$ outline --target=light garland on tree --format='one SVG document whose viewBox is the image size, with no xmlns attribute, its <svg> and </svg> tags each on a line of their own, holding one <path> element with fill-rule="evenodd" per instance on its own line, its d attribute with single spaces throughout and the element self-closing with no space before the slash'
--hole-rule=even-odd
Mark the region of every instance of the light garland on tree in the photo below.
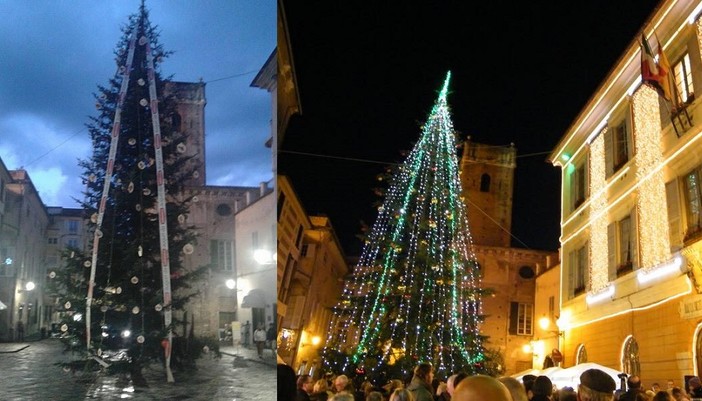
<svg viewBox="0 0 702 401">
<path fill-rule="evenodd" d="M 471 244 L 467 215 L 462 198 L 454 131 L 447 102 L 449 74 L 426 123 L 422 128 L 422 136 L 394 175 L 353 275 L 347 283 L 330 325 L 327 346 L 338 349 L 351 346 L 350 358 L 340 366 L 334 362 L 324 363 L 331 369 L 341 373 L 351 365 L 363 366 L 373 371 L 386 364 L 395 363 L 399 354 L 421 361 L 432 361 L 437 371 L 445 373 L 464 369 L 484 359 L 479 324 L 482 307 L 480 300 L 480 280 Z M 347 337 L 354 324 L 358 324 L 353 340 Z M 378 358 L 372 362 L 369 357 Z"/>
</svg>

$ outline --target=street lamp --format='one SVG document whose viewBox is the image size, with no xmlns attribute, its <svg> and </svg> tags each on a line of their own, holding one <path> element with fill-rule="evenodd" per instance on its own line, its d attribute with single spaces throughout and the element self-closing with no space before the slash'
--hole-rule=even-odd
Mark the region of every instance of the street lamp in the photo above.
<svg viewBox="0 0 702 401">
<path fill-rule="evenodd" d="M 276 254 L 264 249 L 255 249 L 253 255 L 253 257 L 256 262 L 261 265 L 267 265 L 275 263 L 275 255 Z"/>
<path fill-rule="evenodd" d="M 18 293 L 28 292 L 33 291 L 36 287 L 35 283 L 32 281 L 28 281 L 24 286 L 25 287 L 20 289 L 19 288 Z"/>
<path fill-rule="evenodd" d="M 226 280 L 225 284 L 227 288 L 232 289 L 236 288 L 236 281 L 233 279 L 230 279 Z"/>
</svg>

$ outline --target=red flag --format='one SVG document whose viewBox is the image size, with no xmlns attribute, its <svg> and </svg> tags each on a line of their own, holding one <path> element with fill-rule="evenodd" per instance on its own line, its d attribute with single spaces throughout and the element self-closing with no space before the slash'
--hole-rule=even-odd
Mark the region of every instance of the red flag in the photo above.
<svg viewBox="0 0 702 401">
<path fill-rule="evenodd" d="M 653 53 L 651 49 L 648 41 L 642 33 L 641 65 L 642 82 L 657 83 L 656 77 L 658 74 L 658 69 L 654 57 Z"/>
<path fill-rule="evenodd" d="M 670 88 L 668 76 L 670 69 L 670 65 L 656 36 L 657 53 L 658 59 L 657 61 L 649 42 L 642 32 L 641 53 L 641 67 L 642 81 L 650 84 L 655 87 L 658 91 L 665 99 L 670 100 Z"/>
</svg>

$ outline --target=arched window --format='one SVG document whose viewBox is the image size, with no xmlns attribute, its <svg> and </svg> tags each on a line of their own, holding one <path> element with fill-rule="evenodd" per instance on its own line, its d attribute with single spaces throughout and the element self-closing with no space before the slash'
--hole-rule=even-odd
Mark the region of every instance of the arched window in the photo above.
<svg viewBox="0 0 702 401">
<path fill-rule="evenodd" d="M 576 364 L 586 363 L 588 358 L 587 357 L 587 353 L 584 344 L 580 344 L 577 348 L 576 355 Z"/>
<path fill-rule="evenodd" d="M 179 113 L 177 112 L 176 112 L 172 114 L 172 121 L 173 129 L 176 131 L 182 131 L 181 128 L 182 119 Z"/>
<path fill-rule="evenodd" d="M 640 375 L 639 350 L 638 344 L 633 336 L 629 336 L 624 342 L 622 350 L 622 370 L 629 375 Z"/>
<path fill-rule="evenodd" d="M 480 191 L 483 192 L 489 192 L 490 188 L 491 178 L 487 173 L 485 173 L 481 176 Z"/>
</svg>

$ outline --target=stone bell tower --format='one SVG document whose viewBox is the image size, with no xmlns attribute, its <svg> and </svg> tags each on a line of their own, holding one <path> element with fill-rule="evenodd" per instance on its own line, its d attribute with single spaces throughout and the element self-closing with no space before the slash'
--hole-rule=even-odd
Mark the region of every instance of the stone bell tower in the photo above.
<svg viewBox="0 0 702 401">
<path fill-rule="evenodd" d="M 513 145 L 507 146 L 497 146 L 475 143 L 468 138 L 464 143 L 463 154 L 461 160 L 461 179 L 471 232 L 474 245 L 509 247 L 511 240 L 510 234 L 511 230 L 514 178 L 514 173 L 516 166 L 516 149 Z"/>
</svg>

